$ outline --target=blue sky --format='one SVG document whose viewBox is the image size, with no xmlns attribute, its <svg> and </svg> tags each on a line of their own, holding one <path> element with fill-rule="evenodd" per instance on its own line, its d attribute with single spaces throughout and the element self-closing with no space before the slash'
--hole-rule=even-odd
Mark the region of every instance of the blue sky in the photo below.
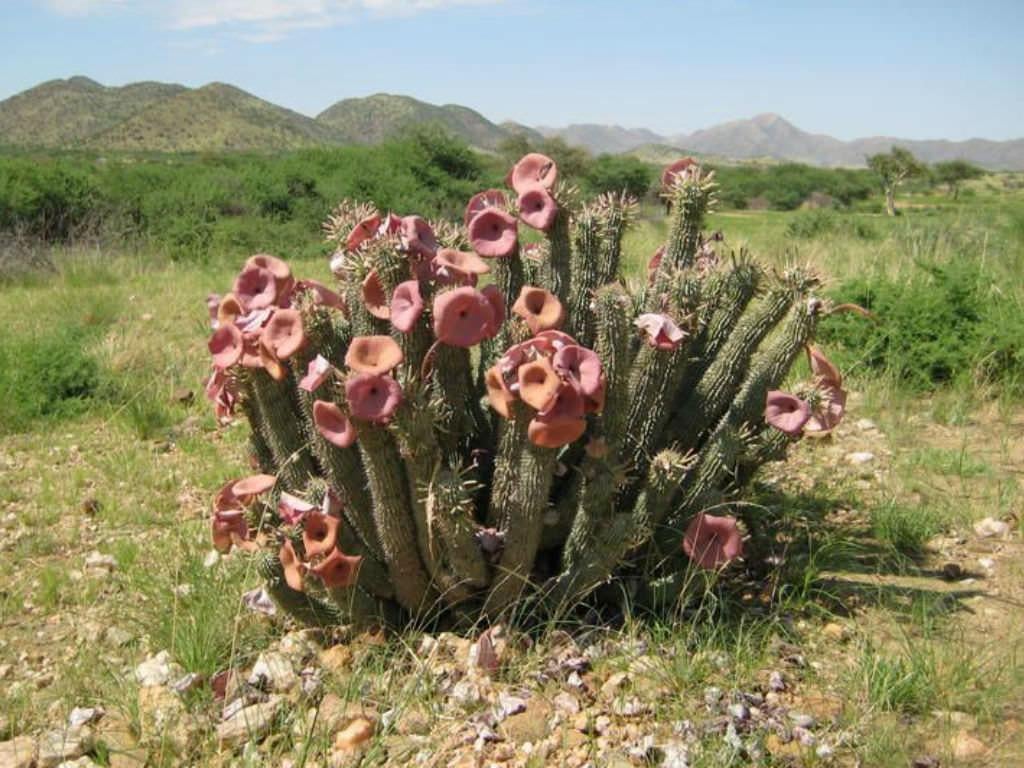
<svg viewBox="0 0 1024 768">
<path fill-rule="evenodd" d="M 0 99 L 48 79 L 83 74 L 112 86 L 146 78 L 195 86 L 214 80 L 229 82 L 281 105 L 313 115 L 340 98 L 381 92 L 405 93 L 434 103 L 464 103 L 494 120 L 515 119 L 528 124 L 612 123 L 676 134 L 764 112 L 777 112 L 803 129 L 848 138 L 881 134 L 910 138 L 1024 138 L 1024 0 L 961 2 L 874 1 L 848 2 L 777 2 L 763 0 L 0 0 Z"/>
</svg>

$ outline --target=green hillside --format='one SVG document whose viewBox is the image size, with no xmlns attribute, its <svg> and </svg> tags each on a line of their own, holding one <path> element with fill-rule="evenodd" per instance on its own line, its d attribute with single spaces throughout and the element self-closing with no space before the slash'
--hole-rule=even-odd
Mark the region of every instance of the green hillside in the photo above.
<svg viewBox="0 0 1024 768">
<path fill-rule="evenodd" d="M 230 85 L 213 83 L 194 90 L 186 90 L 156 104 L 90 139 L 88 145 L 95 149 L 155 151 L 283 150 L 337 143 L 334 133 L 328 128 L 307 117 L 262 100 Z"/>
<path fill-rule="evenodd" d="M 0 144 L 19 146 L 33 146 L 66 148 L 80 145 L 89 139 L 108 130 L 154 105 L 186 91 L 185 86 L 152 82 L 135 83 L 122 87 L 106 87 L 85 77 L 73 77 L 66 80 L 49 81 L 0 102 Z"/>
<path fill-rule="evenodd" d="M 507 137 L 518 131 L 496 125 L 471 109 L 456 105 L 435 106 L 406 96 L 386 94 L 376 94 L 368 97 L 345 99 L 328 108 L 317 117 L 317 122 L 334 130 L 343 140 L 353 143 L 376 143 L 395 136 L 408 127 L 428 123 L 441 125 L 473 146 L 485 149 L 494 149 Z"/>
</svg>

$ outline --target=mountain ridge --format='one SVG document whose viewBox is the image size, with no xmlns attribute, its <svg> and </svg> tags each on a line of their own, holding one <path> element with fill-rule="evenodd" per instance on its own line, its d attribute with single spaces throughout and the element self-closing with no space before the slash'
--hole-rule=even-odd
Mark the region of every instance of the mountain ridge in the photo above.
<svg viewBox="0 0 1024 768">
<path fill-rule="evenodd" d="M 49 80 L 0 102 L 0 146 L 149 151 L 285 150 L 310 146 L 378 143 L 420 123 L 437 123 L 479 149 L 494 152 L 506 139 L 522 133 L 533 143 L 553 136 L 596 153 L 632 153 L 649 158 L 651 146 L 661 154 L 674 146 L 700 155 L 739 160 L 771 159 L 825 166 L 864 166 L 866 157 L 899 144 L 928 163 L 961 158 L 993 170 L 1024 170 L 1024 138 L 1004 141 L 976 138 L 960 141 L 941 139 L 916 140 L 876 135 L 846 141 L 824 134 L 805 132 L 776 113 L 761 113 L 750 118 L 725 122 L 686 134 L 662 135 L 648 129 L 589 123 L 531 128 L 515 121 L 493 122 L 477 111 L 458 104 L 435 105 L 404 95 L 382 93 L 341 99 L 313 117 L 281 107 L 227 83 L 212 82 L 197 88 L 149 81 L 108 87 L 80 74 L 67 79 Z"/>
</svg>

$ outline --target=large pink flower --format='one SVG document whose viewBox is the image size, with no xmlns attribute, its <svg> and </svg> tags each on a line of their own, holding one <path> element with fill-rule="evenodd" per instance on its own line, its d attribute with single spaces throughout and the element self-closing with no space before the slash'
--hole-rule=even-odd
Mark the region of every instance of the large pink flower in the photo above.
<svg viewBox="0 0 1024 768">
<path fill-rule="evenodd" d="M 491 207 L 484 210 L 473 217 L 468 226 L 468 235 L 472 248 L 481 256 L 486 258 L 505 257 L 513 253 L 517 245 L 518 232 L 516 219 L 506 212 L 500 209 Z"/>
<path fill-rule="evenodd" d="M 391 323 L 398 330 L 404 333 L 410 333 L 415 326 L 423 312 L 424 304 L 418 280 L 409 280 L 399 284 L 393 293 L 391 301 L 390 310 Z"/>
<path fill-rule="evenodd" d="M 232 293 L 247 312 L 272 306 L 278 301 L 278 283 L 273 273 L 268 269 L 254 265 L 248 265 L 243 269 L 234 282 Z"/>
<path fill-rule="evenodd" d="M 268 254 L 256 254 L 247 259 L 245 266 L 266 269 L 274 276 L 278 294 L 278 303 L 282 304 L 281 299 L 285 298 L 290 294 L 295 282 L 288 264 L 283 260 Z"/>
<path fill-rule="evenodd" d="M 663 189 L 668 190 L 674 185 L 676 179 L 688 173 L 691 173 L 690 169 L 697 166 L 697 161 L 691 157 L 686 157 L 672 163 L 663 170 L 661 177 L 661 181 Z"/>
<path fill-rule="evenodd" d="M 376 269 L 371 269 L 362 282 L 361 289 L 364 304 L 371 315 L 376 318 L 386 320 L 390 318 L 390 303 Z"/>
<path fill-rule="evenodd" d="M 464 214 L 464 225 L 468 226 L 470 221 L 479 213 L 489 207 L 503 208 L 508 205 L 507 197 L 503 191 L 495 189 L 488 189 L 473 196 L 467 205 Z"/>
<path fill-rule="evenodd" d="M 549 230 L 558 215 L 558 205 L 547 189 L 540 185 L 536 185 L 525 189 L 519 194 L 518 205 L 521 220 L 532 228 L 543 231 Z"/>
<path fill-rule="evenodd" d="M 419 216 L 405 216 L 401 220 L 400 236 L 403 246 L 408 253 L 429 259 L 435 255 L 438 245 L 434 232 L 427 221 Z"/>
<path fill-rule="evenodd" d="M 328 401 L 316 400 L 312 409 L 314 424 L 319 434 L 328 442 L 340 448 L 347 448 L 353 445 L 357 438 L 357 433 L 354 425 L 344 412 L 335 404 Z"/>
<path fill-rule="evenodd" d="M 561 374 L 569 378 L 579 387 L 581 394 L 587 397 L 594 397 L 602 387 L 602 368 L 600 360 L 595 352 L 575 344 L 562 346 L 555 354 L 552 361 L 555 369 Z"/>
<path fill-rule="evenodd" d="M 657 349 L 671 351 L 677 349 L 687 335 L 671 318 L 662 314 L 648 313 L 639 315 L 634 324 L 645 332 L 648 344 Z"/>
<path fill-rule="evenodd" d="M 317 509 L 306 514 L 303 526 L 303 543 L 306 556 L 310 558 L 328 554 L 335 548 L 337 537 L 341 522 L 339 518 L 325 514 Z"/>
<path fill-rule="evenodd" d="M 545 289 L 533 286 L 523 286 L 519 296 L 512 308 L 512 313 L 523 319 L 526 323 L 532 334 L 538 334 L 544 331 L 555 329 L 562 324 L 564 317 L 564 309 L 558 298 L 553 294 Z"/>
<path fill-rule="evenodd" d="M 226 323 L 220 325 L 212 335 L 208 342 L 208 348 L 211 353 L 214 367 L 222 372 L 241 361 L 244 349 L 244 340 L 241 332 L 234 324 Z"/>
<path fill-rule="evenodd" d="M 819 387 L 820 399 L 818 403 L 811 413 L 810 417 L 805 426 L 805 432 L 817 436 L 823 436 L 828 434 L 837 427 L 844 417 L 847 395 L 845 391 L 839 387 L 823 385 Z"/>
<path fill-rule="evenodd" d="M 802 433 L 803 428 L 812 415 L 809 405 L 801 399 L 791 394 L 778 390 L 771 390 L 767 395 L 764 416 L 766 422 L 783 433 L 792 437 L 799 437 Z"/>
<path fill-rule="evenodd" d="M 346 239 L 346 248 L 350 251 L 354 251 L 360 247 L 363 243 L 377 236 L 381 223 L 381 218 L 379 214 L 374 213 L 356 224 Z"/>
<path fill-rule="evenodd" d="M 434 333 L 438 340 L 445 344 L 458 347 L 470 347 L 491 336 L 495 323 L 494 311 L 491 303 L 486 296 L 474 288 L 466 286 L 441 293 L 434 298 L 433 309 Z"/>
<path fill-rule="evenodd" d="M 816 345 L 808 344 L 806 348 L 810 367 L 817 383 L 823 386 L 839 389 L 842 385 L 842 376 L 837 366 L 832 363 Z"/>
<path fill-rule="evenodd" d="M 302 521 L 305 515 L 316 510 L 315 506 L 306 501 L 286 492 L 282 492 L 279 498 L 277 510 L 278 514 L 285 523 L 289 525 L 295 525 Z"/>
<path fill-rule="evenodd" d="M 403 399 L 400 385 L 391 376 L 360 373 L 349 378 L 345 384 L 346 396 L 352 416 L 357 419 L 385 425 L 401 404 Z"/>
<path fill-rule="evenodd" d="M 362 556 L 349 556 L 335 549 L 329 556 L 311 569 L 312 573 L 319 577 L 327 589 L 335 589 L 349 587 L 357 582 L 359 568 L 362 561 Z"/>
<path fill-rule="evenodd" d="M 300 350 L 306 342 L 301 315 L 296 309 L 277 309 L 263 330 L 261 340 L 268 350 L 273 352 L 275 357 L 279 360 L 286 360 Z"/>
<path fill-rule="evenodd" d="M 511 187 L 519 194 L 528 188 L 539 185 L 547 189 L 551 189 L 557 180 L 558 173 L 556 164 L 551 158 L 539 153 L 529 153 L 519 160 L 509 174 L 508 181 Z"/>
<path fill-rule="evenodd" d="M 700 568 L 714 570 L 743 555 L 742 536 L 735 518 L 727 516 L 717 516 L 701 513 L 694 517 L 688 526 L 684 536 L 682 547 L 686 555 Z"/>
<path fill-rule="evenodd" d="M 489 265 L 480 256 L 473 252 L 464 252 L 445 248 L 438 250 L 433 262 L 435 276 L 442 284 L 454 284 L 475 286 L 478 276 L 488 273 L 490 269 Z"/>
<path fill-rule="evenodd" d="M 381 374 L 388 373 L 401 363 L 404 357 L 400 346 L 390 336 L 380 335 L 354 337 L 350 343 L 345 358 L 346 365 L 352 370 L 362 373 Z"/>
</svg>

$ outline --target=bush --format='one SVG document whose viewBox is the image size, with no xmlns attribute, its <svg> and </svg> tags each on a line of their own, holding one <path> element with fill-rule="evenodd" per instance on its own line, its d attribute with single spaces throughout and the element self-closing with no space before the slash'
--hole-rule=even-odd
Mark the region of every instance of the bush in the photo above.
<svg viewBox="0 0 1024 768">
<path fill-rule="evenodd" d="M 787 225 L 786 233 L 789 238 L 810 239 L 819 238 L 826 235 L 839 234 L 850 236 L 856 239 L 865 240 L 872 240 L 878 238 L 878 232 L 868 223 L 850 214 L 841 214 L 828 210 L 815 210 L 794 216 Z"/>
</svg>

